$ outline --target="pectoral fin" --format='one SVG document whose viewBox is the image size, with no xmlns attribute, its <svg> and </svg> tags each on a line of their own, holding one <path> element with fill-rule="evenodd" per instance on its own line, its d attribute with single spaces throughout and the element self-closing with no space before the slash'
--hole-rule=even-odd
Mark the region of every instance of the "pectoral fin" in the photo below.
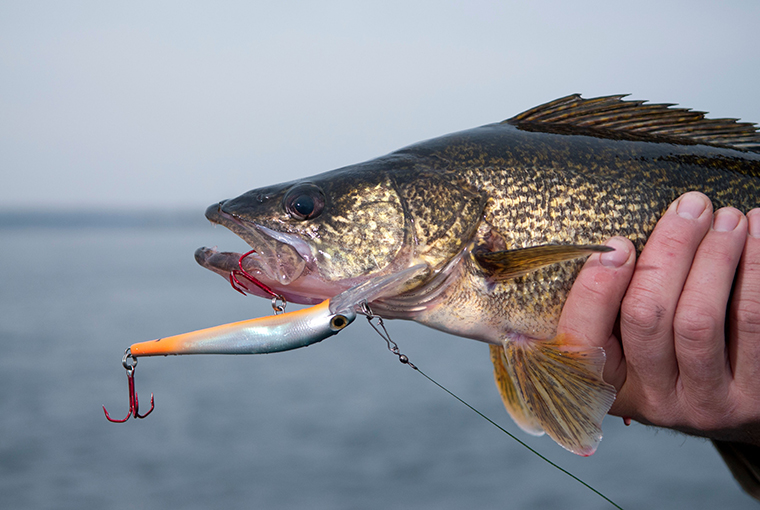
<svg viewBox="0 0 760 510">
<path fill-rule="evenodd" d="M 503 343 L 503 356 L 495 356 L 492 348 L 492 359 L 496 367 L 497 383 L 508 410 L 518 424 L 528 432 L 535 434 L 542 429 L 560 445 L 578 455 L 587 456 L 594 453 L 602 437 L 601 422 L 613 403 L 615 396 L 615 388 L 603 381 L 602 374 L 605 358 L 603 349 L 576 345 L 568 341 L 567 337 L 560 337 L 547 341 L 539 341 L 516 335 Z M 500 380 L 507 375 L 511 380 L 514 392 Z"/>
<path fill-rule="evenodd" d="M 471 255 L 478 265 L 491 277 L 500 280 L 515 278 L 537 270 L 541 268 L 555 263 L 567 261 L 587 256 L 594 252 L 603 252 L 614 251 L 612 247 L 601 245 L 543 245 L 529 248 L 493 252 L 483 251 L 476 251 Z"/>
</svg>

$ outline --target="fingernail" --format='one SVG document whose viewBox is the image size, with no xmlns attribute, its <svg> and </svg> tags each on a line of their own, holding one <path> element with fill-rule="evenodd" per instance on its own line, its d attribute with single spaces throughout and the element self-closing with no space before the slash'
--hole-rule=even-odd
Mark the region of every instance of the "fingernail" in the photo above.
<svg viewBox="0 0 760 510">
<path fill-rule="evenodd" d="M 614 251 L 601 253 L 600 259 L 603 266 L 609 267 L 618 268 L 625 264 L 629 257 L 630 253 L 630 245 L 623 240 L 618 238 L 612 238 L 605 243 L 605 245 L 614 248 Z"/>
<path fill-rule="evenodd" d="M 754 209 L 748 213 L 747 212 L 749 235 L 756 238 L 760 238 L 760 209 Z"/>
<path fill-rule="evenodd" d="M 733 231 L 737 226 L 739 224 L 740 218 L 738 211 L 731 209 L 720 209 L 715 213 L 713 223 L 713 230 L 723 232 Z"/>
<path fill-rule="evenodd" d="M 706 199 L 702 194 L 691 192 L 682 196 L 679 201 L 676 210 L 677 214 L 682 217 L 690 219 L 696 219 L 703 213 L 707 206 Z"/>
</svg>

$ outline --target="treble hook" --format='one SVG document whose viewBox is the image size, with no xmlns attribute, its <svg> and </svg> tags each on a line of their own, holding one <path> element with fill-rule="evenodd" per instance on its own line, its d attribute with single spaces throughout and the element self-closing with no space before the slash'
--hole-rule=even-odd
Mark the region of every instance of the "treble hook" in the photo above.
<svg viewBox="0 0 760 510">
<path fill-rule="evenodd" d="M 127 373 L 129 393 L 129 411 L 126 417 L 122 420 L 112 419 L 104 406 L 103 409 L 106 417 L 110 422 L 119 423 L 125 422 L 132 416 L 142 419 L 148 416 L 154 410 L 154 397 L 151 392 L 151 407 L 148 412 L 142 415 L 139 414 L 139 400 L 135 388 L 134 377 L 134 373 L 138 362 L 137 358 L 133 357 L 129 348 L 127 348 L 122 359 L 122 363 Z M 131 364 L 129 360 L 134 360 Z"/>
<path fill-rule="evenodd" d="M 245 287 L 237 278 L 238 274 L 257 286 L 272 297 L 272 306 L 276 314 L 283 312 L 287 303 L 284 297 L 276 293 L 266 285 L 261 282 L 243 268 L 243 260 L 249 255 L 257 250 L 251 250 L 241 255 L 238 262 L 239 270 L 237 269 L 230 271 L 230 283 L 233 289 L 246 296 Z"/>
</svg>

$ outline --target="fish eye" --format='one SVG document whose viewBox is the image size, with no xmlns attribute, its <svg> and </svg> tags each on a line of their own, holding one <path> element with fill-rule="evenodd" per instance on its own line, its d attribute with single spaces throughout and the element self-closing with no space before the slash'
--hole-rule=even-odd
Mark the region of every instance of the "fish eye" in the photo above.
<svg viewBox="0 0 760 510">
<path fill-rule="evenodd" d="M 297 220 L 307 220 L 315 218 L 321 213 L 324 206 L 324 195 L 319 187 L 313 184 L 308 183 L 297 185 L 290 189 L 285 196 L 284 201 L 284 207 L 287 214 Z"/>
</svg>

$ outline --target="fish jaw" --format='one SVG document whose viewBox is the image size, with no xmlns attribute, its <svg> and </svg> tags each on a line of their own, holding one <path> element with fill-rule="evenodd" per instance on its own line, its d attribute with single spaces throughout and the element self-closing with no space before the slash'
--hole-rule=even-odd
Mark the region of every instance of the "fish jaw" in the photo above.
<svg viewBox="0 0 760 510">
<path fill-rule="evenodd" d="M 235 233 L 250 245 L 256 252 L 256 267 L 271 281 L 275 281 L 280 285 L 288 285 L 299 278 L 303 273 L 308 263 L 313 261 L 309 247 L 304 241 L 293 235 L 278 233 L 257 224 L 244 219 L 232 212 L 224 211 L 225 201 L 208 207 L 206 211 L 206 217 L 212 222 L 224 226 Z"/>
<path fill-rule="evenodd" d="M 207 207 L 206 216 L 212 223 L 219 224 L 227 228 L 247 242 L 256 251 L 244 257 L 242 253 L 230 252 L 221 252 L 213 248 L 202 247 L 195 251 L 195 259 L 202 266 L 218 274 L 226 279 L 230 279 L 233 271 L 242 269 L 290 302 L 309 305 L 319 303 L 337 294 L 350 287 L 352 282 L 325 282 L 315 269 L 315 262 L 307 243 L 295 235 L 277 232 L 239 217 L 234 211 L 229 212 L 224 209 L 225 201 Z M 247 293 L 262 297 L 271 297 L 268 293 L 245 278 L 238 278 L 237 283 Z"/>
<path fill-rule="evenodd" d="M 222 225 L 243 239 L 255 252 L 245 256 L 241 253 L 219 251 L 215 248 L 201 247 L 195 251 L 195 260 L 202 266 L 220 275 L 226 280 L 230 280 L 234 271 L 243 270 L 289 302 L 308 305 L 318 304 L 339 294 L 346 290 L 378 275 L 366 274 L 351 278 L 329 279 L 324 277 L 318 266 L 319 261 L 313 252 L 313 247 L 301 237 L 295 234 L 275 230 L 247 220 L 236 214 L 234 210 L 225 210 L 225 200 L 207 207 L 206 217 L 213 223 Z M 249 294 L 267 298 L 271 295 L 244 277 L 236 278 L 236 285 Z"/>
<path fill-rule="evenodd" d="M 272 278 L 264 268 L 259 253 L 253 253 L 242 259 L 242 268 L 259 281 L 290 302 L 300 304 L 310 305 L 317 304 L 338 294 L 351 286 L 350 282 L 326 282 L 315 273 L 305 267 L 298 277 L 287 284 L 283 284 L 280 278 Z M 214 248 L 201 247 L 195 251 L 195 260 L 202 266 L 218 274 L 227 280 L 231 277 L 232 272 L 240 269 L 239 263 L 243 254 L 235 252 L 221 252 Z M 269 294 L 245 278 L 238 278 L 238 284 L 245 292 L 259 297 L 270 298 Z"/>
</svg>

